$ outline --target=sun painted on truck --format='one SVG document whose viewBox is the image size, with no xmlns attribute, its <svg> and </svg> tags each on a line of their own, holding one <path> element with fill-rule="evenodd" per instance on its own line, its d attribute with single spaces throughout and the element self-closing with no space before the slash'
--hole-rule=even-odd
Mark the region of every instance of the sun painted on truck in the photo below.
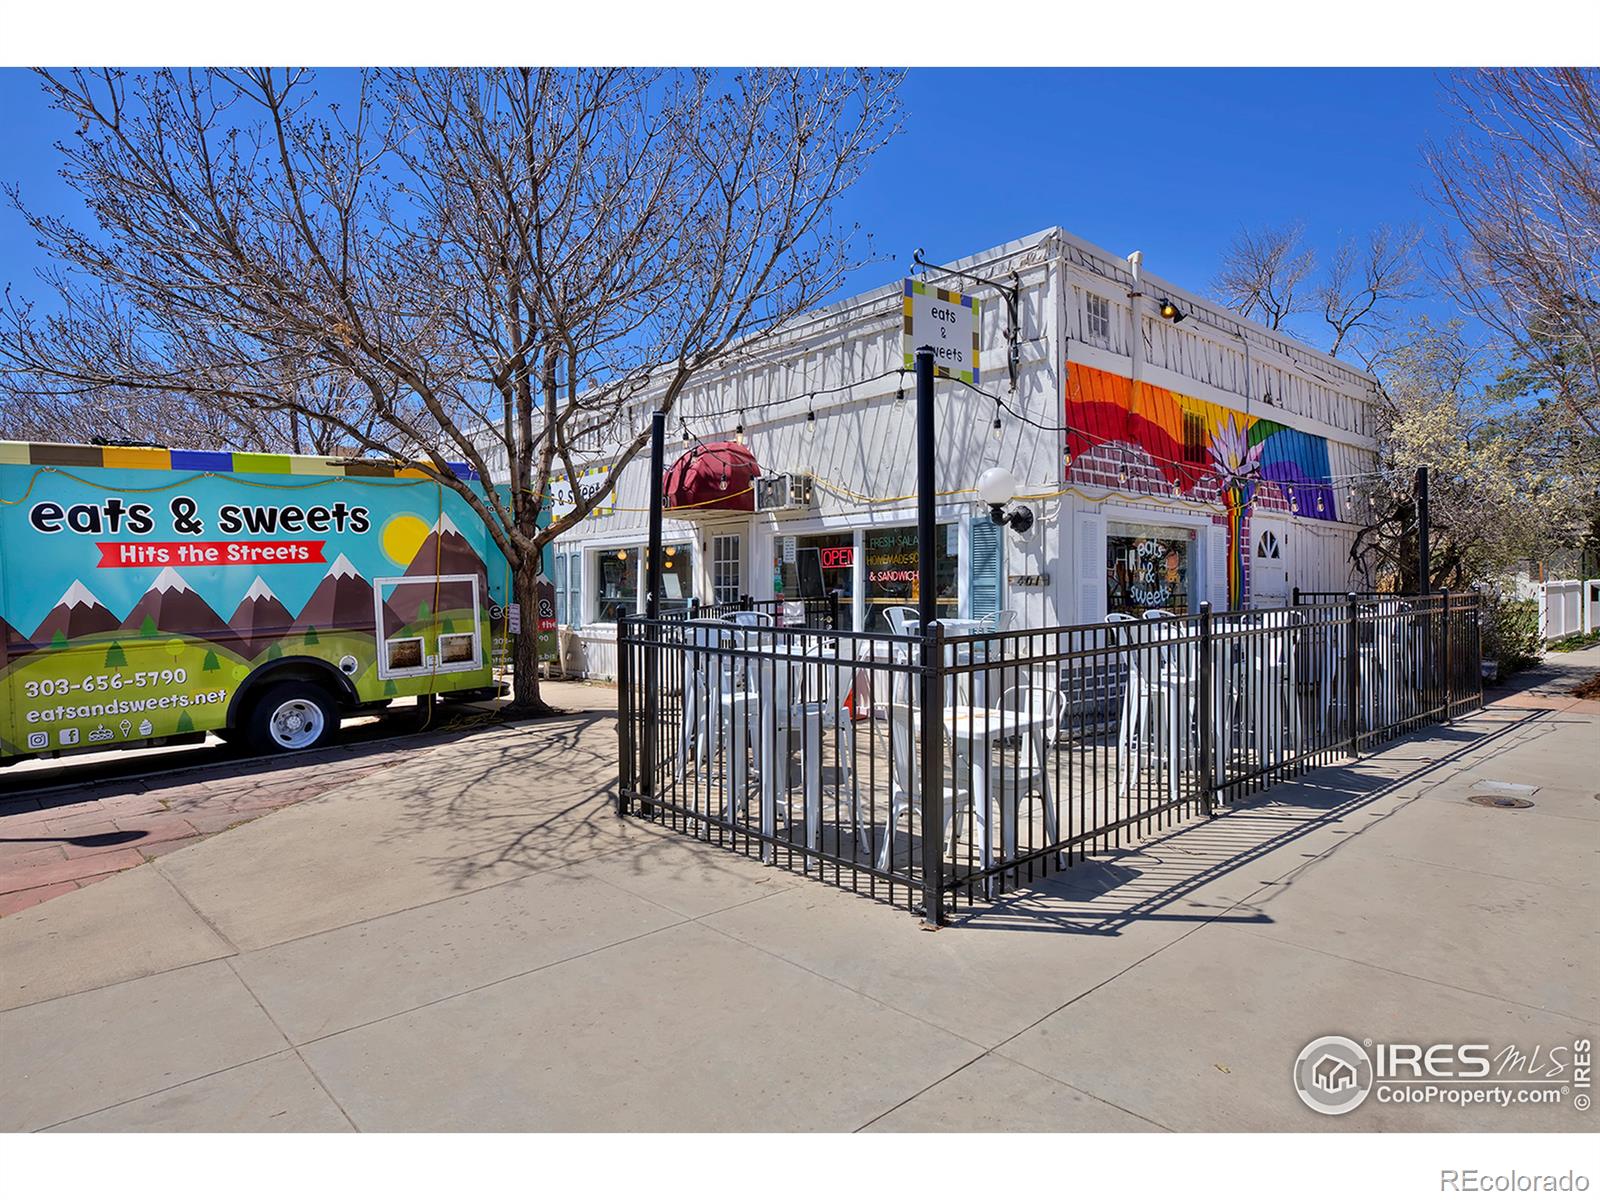
<svg viewBox="0 0 1600 1200">
<path fill-rule="evenodd" d="M 299 457 L 0 443 L 0 756 L 94 748 L 222 728 L 241 717 L 240 702 L 280 675 L 310 677 L 344 709 L 406 695 L 475 691 L 493 686 L 495 659 L 506 635 L 506 567 L 486 529 L 463 498 L 417 471 Z"/>
<path fill-rule="evenodd" d="M 1069 453 L 1073 460 L 1102 446 L 1126 445 L 1141 451 L 1177 495 L 1193 495 L 1198 490 L 1214 490 L 1225 508 L 1228 533 L 1228 586 L 1230 607 L 1238 608 L 1243 601 L 1244 521 L 1260 484 L 1270 480 L 1284 492 L 1295 515 L 1334 522 L 1338 514 L 1326 440 L 1277 422 L 1091 367 L 1069 363 L 1064 408 Z"/>
</svg>

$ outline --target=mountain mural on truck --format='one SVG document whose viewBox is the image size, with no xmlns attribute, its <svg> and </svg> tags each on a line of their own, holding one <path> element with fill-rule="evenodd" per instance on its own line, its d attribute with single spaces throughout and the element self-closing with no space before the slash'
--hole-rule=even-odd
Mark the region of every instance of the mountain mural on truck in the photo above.
<svg viewBox="0 0 1600 1200">
<path fill-rule="evenodd" d="M 407 578 L 459 575 L 475 576 L 480 606 L 487 603 L 488 591 L 487 568 L 474 547 L 447 515 L 440 514 L 403 574 Z M 399 629 L 426 619 L 425 614 L 470 611 L 473 606 L 473 586 L 466 581 L 446 583 L 424 582 L 398 584 L 385 598 L 385 636 L 392 635 Z"/>
<path fill-rule="evenodd" d="M 121 622 L 122 629 L 135 633 L 152 634 L 157 631 L 182 634 L 214 640 L 228 632 L 223 620 L 202 597 L 194 591 L 175 569 L 168 567 L 160 571 L 149 587 Z"/>
<path fill-rule="evenodd" d="M 254 658 L 271 644 L 291 629 L 293 619 L 287 608 L 258 574 L 228 621 L 228 627 L 233 634 L 239 654 L 247 660 Z"/>
<path fill-rule="evenodd" d="M 31 648 L 24 636 L 6 621 L 4 617 L 0 615 L 0 658 L 4 657 L 4 649 L 9 647 L 21 652 Z"/>
<path fill-rule="evenodd" d="M 39 647 L 60 640 L 67 640 L 112 632 L 120 628 L 118 620 L 81 581 L 75 580 L 41 622 L 29 640 Z"/>
<path fill-rule="evenodd" d="M 375 629 L 372 586 L 356 569 L 345 555 L 340 553 L 295 618 L 289 630 L 290 634 L 304 634 L 313 629 L 324 632 L 333 629 L 370 633 Z"/>
</svg>

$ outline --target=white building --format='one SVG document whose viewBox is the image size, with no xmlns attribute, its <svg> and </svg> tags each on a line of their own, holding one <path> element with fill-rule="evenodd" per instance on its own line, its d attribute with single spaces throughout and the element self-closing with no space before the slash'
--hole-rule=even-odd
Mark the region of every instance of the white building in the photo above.
<svg viewBox="0 0 1600 1200">
<path fill-rule="evenodd" d="M 974 294 L 983 301 L 979 390 L 942 378 L 937 384 L 941 608 L 962 617 L 1015 608 L 1022 628 L 1097 622 L 1110 610 L 1282 605 L 1293 589 L 1344 592 L 1352 583 L 1349 549 L 1367 502 L 1355 485 L 1373 467 L 1372 377 L 1150 274 L 1057 228 L 959 261 L 951 268 L 995 287 L 930 270 L 926 283 Z M 883 606 L 916 601 L 914 376 L 903 370 L 902 288 L 897 284 L 819 310 L 752 358 L 700 378 L 668 419 L 668 466 L 698 445 L 743 440 L 765 474 L 810 478 L 810 501 L 769 511 L 667 510 L 665 605 L 796 596 L 802 587 L 839 589 L 854 628 L 880 629 Z M 612 500 L 557 543 L 558 619 L 582 640 L 582 669 L 599 678 L 613 675 L 616 615 L 642 610 L 649 463 L 643 455 L 623 472 Z M 1024 536 L 994 524 L 972 489 L 981 471 L 996 464 L 1010 468 L 1036 521 Z M 1008 339 L 1007 288 L 1014 289 L 1017 333 Z M 638 409 L 636 429 L 648 421 L 648 398 Z"/>
</svg>

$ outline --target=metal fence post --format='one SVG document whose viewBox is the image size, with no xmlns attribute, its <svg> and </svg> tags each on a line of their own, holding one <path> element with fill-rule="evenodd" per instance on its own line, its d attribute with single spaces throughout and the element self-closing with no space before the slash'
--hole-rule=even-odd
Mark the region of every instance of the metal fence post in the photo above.
<svg viewBox="0 0 1600 1200">
<path fill-rule="evenodd" d="M 1443 719 L 1447 723 L 1452 719 L 1453 713 L 1454 683 L 1454 666 L 1452 658 L 1451 632 L 1450 628 L 1451 614 L 1450 591 L 1446 587 L 1442 591 L 1442 621 L 1441 647 L 1443 690 Z"/>
<path fill-rule="evenodd" d="M 836 588 L 829 591 L 829 628 L 835 632 L 839 631 L 840 599 L 840 590 Z"/>
<path fill-rule="evenodd" d="M 620 766 L 618 792 L 615 806 L 618 817 L 626 816 L 629 810 L 629 797 L 635 786 L 635 761 L 633 741 L 634 710 L 632 689 L 630 653 L 627 643 L 628 617 L 620 615 L 617 624 L 617 666 L 619 709 L 618 737 Z"/>
<path fill-rule="evenodd" d="M 1199 692 L 1198 703 L 1199 713 L 1198 732 L 1199 754 L 1198 774 L 1200 778 L 1202 811 L 1208 817 L 1214 815 L 1216 803 L 1214 740 L 1215 700 L 1213 678 L 1213 624 L 1211 604 L 1207 600 L 1200 603 L 1199 621 L 1200 637 L 1198 670 Z"/>
<path fill-rule="evenodd" d="M 943 761 L 944 755 L 943 712 L 944 657 L 945 651 L 943 626 L 935 622 L 922 632 L 920 682 L 921 733 L 919 749 L 919 790 L 921 794 L 922 828 L 923 903 L 924 923 L 935 928 L 943 924 L 944 813 Z"/>
<path fill-rule="evenodd" d="M 1347 643 L 1346 666 L 1347 714 L 1349 750 L 1352 756 L 1360 757 L 1360 712 L 1361 692 L 1360 651 L 1358 620 L 1358 601 L 1355 593 L 1350 591 L 1347 595 L 1347 622 L 1346 635 Z"/>
</svg>

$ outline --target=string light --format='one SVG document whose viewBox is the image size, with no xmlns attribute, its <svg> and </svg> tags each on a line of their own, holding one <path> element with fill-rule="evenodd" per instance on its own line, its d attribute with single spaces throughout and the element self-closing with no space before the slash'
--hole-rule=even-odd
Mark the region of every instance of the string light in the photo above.
<svg viewBox="0 0 1600 1200">
<path fill-rule="evenodd" d="M 814 410 L 814 394 L 808 397 L 808 409 L 804 431 L 804 439 L 808 445 L 814 440 L 816 428 L 816 414 Z"/>
<path fill-rule="evenodd" d="M 744 421 L 744 411 L 741 407 L 739 411 L 739 419 L 734 432 L 734 439 L 737 444 L 741 445 L 745 445 L 746 441 Z"/>
</svg>

